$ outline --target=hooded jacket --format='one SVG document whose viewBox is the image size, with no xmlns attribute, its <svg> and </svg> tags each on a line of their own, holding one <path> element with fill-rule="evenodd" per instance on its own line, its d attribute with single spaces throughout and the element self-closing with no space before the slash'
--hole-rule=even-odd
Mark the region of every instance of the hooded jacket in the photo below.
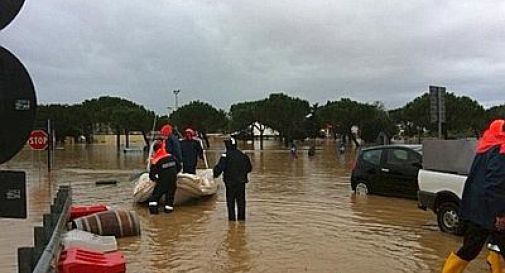
<svg viewBox="0 0 505 273">
<path fill-rule="evenodd" d="M 166 179 L 170 179 L 170 177 L 175 177 L 180 170 L 180 166 L 172 155 L 166 152 L 165 146 L 162 144 L 159 149 L 155 151 L 151 160 L 151 168 L 149 172 L 149 176 L 151 180 L 156 181 L 162 181 Z"/>
<path fill-rule="evenodd" d="M 203 151 L 202 147 L 198 141 L 190 138 L 186 138 L 181 141 L 180 140 L 182 155 L 182 161 L 184 166 L 196 166 L 197 164 L 197 159 L 199 158 L 203 159 Z"/>
<path fill-rule="evenodd" d="M 495 120 L 490 124 L 489 129 L 485 131 L 482 137 L 479 141 L 477 149 L 477 153 L 484 153 L 495 146 L 500 146 L 500 153 L 505 154 L 505 132 L 503 131 L 505 120 Z"/>
<path fill-rule="evenodd" d="M 173 133 L 173 129 L 171 125 L 169 124 L 165 124 L 160 130 L 161 135 L 166 138 L 165 145 L 165 147 L 168 153 L 172 154 L 178 162 L 179 165 L 182 160 L 182 153 L 180 143 L 178 139 Z"/>
<path fill-rule="evenodd" d="M 223 181 L 227 187 L 242 184 L 248 183 L 248 174 L 252 169 L 251 163 L 249 157 L 241 151 L 237 149 L 236 141 L 233 138 L 229 140 L 225 140 L 226 153 L 222 155 L 217 165 L 213 169 L 213 173 L 214 177 L 218 177 L 223 172 Z"/>
<path fill-rule="evenodd" d="M 505 134 L 503 131 L 504 120 L 494 120 L 479 141 L 477 147 L 477 151 L 465 184 L 461 204 L 461 214 L 463 219 L 471 222 L 489 230 L 493 230 L 495 225 L 495 218 L 499 216 L 505 216 Z"/>
</svg>

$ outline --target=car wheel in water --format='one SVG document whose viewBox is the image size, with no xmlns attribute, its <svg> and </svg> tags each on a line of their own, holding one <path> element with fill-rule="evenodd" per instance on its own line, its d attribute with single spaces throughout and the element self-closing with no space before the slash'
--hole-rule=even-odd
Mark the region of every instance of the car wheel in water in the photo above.
<svg viewBox="0 0 505 273">
<path fill-rule="evenodd" d="M 463 226 L 461 222 L 461 219 L 459 215 L 459 209 L 458 205 L 453 202 L 444 202 L 438 207 L 437 214 L 437 220 L 439 228 L 444 232 L 456 235 L 462 235 Z"/>
<path fill-rule="evenodd" d="M 362 182 L 358 182 L 355 188 L 355 190 L 356 194 L 363 195 L 368 195 L 370 191 L 368 185 Z"/>
</svg>

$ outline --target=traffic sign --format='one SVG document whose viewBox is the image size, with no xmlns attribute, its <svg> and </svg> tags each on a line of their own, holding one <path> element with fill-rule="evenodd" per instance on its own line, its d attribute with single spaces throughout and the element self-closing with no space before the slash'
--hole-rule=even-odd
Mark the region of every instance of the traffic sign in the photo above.
<svg viewBox="0 0 505 273">
<path fill-rule="evenodd" d="M 432 123 L 441 122 L 443 123 L 446 122 L 446 105 L 445 100 L 446 88 L 444 87 L 433 86 L 429 86 L 430 108 L 430 119 Z"/>
<path fill-rule="evenodd" d="M 26 218 L 27 216 L 26 184 L 26 176 L 25 172 L 17 171 L 5 171 L 1 170 L 0 173 L 0 182 L 2 183 L 2 187 L 0 187 L 0 218 Z"/>
<path fill-rule="evenodd" d="M 48 144 L 48 136 L 46 132 L 42 130 L 36 130 L 32 131 L 28 140 L 28 144 L 30 145 L 33 150 L 44 150 L 47 148 Z"/>
<path fill-rule="evenodd" d="M 429 86 L 430 96 L 430 118 L 431 122 L 435 122 L 438 123 L 438 134 L 439 138 L 442 138 L 442 123 L 446 123 L 446 114 L 445 97 L 446 89 L 445 87 Z"/>
<path fill-rule="evenodd" d="M 0 30 L 7 26 L 14 18 L 19 12 L 24 3 L 25 0 L 4 0 L 0 1 Z"/>
<path fill-rule="evenodd" d="M 15 154 L 25 146 L 31 131 L 32 131 L 35 118 L 36 104 L 36 99 L 34 86 L 27 71 L 20 61 L 11 53 L 6 49 L 0 46 L 0 164 L 5 162 L 12 158 Z"/>
</svg>

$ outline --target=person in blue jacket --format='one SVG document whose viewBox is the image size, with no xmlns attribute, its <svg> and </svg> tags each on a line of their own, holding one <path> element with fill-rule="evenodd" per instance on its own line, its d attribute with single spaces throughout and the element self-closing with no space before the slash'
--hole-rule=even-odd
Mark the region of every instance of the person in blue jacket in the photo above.
<svg viewBox="0 0 505 273">
<path fill-rule="evenodd" d="M 492 240 L 501 250 L 501 254 L 505 254 L 505 130 L 505 120 L 494 120 L 478 142 L 476 154 L 466 181 L 461 202 L 461 215 L 465 225 L 463 245 L 456 253 L 451 253 L 447 259 L 442 270 L 443 273 L 462 273 L 469 262 L 475 259 L 488 239 Z M 493 272 L 501 272 L 501 257 L 495 252 L 491 251 L 487 259 Z"/>
<path fill-rule="evenodd" d="M 188 128 L 185 131 L 185 138 L 180 142 L 181 146 L 182 153 L 183 173 L 196 174 L 196 169 L 199 158 L 203 160 L 203 149 L 199 141 L 194 139 L 195 133 L 192 129 Z"/>
<path fill-rule="evenodd" d="M 228 212 L 228 217 L 230 221 L 234 221 L 238 220 L 241 221 L 245 220 L 246 203 L 245 194 L 245 186 L 248 181 L 248 173 L 250 173 L 252 169 L 250 158 L 237 148 L 236 140 L 233 138 L 225 139 L 226 153 L 221 156 L 217 165 L 213 169 L 213 176 L 216 178 L 223 173 L 223 180 L 225 184 L 226 192 L 226 197 Z M 235 205 L 237 205 L 238 211 L 237 216 L 235 213 Z"/>
</svg>

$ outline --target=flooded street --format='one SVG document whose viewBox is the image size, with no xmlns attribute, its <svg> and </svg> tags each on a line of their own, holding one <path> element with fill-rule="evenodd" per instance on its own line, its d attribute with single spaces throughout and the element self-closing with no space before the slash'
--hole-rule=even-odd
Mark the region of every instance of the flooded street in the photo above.
<svg viewBox="0 0 505 273">
<path fill-rule="evenodd" d="M 355 152 L 337 156 L 334 142 L 319 142 L 316 157 L 309 158 L 305 150 L 300 150 L 298 159 L 292 159 L 287 151 L 273 142 L 266 143 L 264 151 L 255 150 L 249 145 L 239 145 L 251 158 L 253 169 L 247 189 L 247 221 L 243 223 L 228 223 L 223 186 L 217 196 L 178 207 L 173 214 L 149 215 L 147 207 L 132 204 L 133 183 L 129 182 L 130 175 L 145 166 L 142 153 L 117 154 L 113 146 L 66 146 L 64 150 L 56 150 L 55 169 L 48 177 L 44 164 L 38 165 L 39 154 L 26 149 L 9 162 L 2 165 L 2 169 L 26 169 L 28 176 L 29 220 L 0 219 L 0 272 L 16 272 L 17 247 L 33 244 L 32 226 L 39 224 L 49 208 L 50 198 L 59 184 L 72 185 L 74 204 L 88 204 L 98 202 L 135 210 L 141 219 L 142 236 L 117 239 L 127 259 L 127 272 L 327 272 L 358 273 L 439 272 L 445 257 L 459 246 L 460 238 L 439 232 L 433 213 L 419 210 L 414 200 L 374 196 L 355 196 L 350 190 L 350 171 Z M 469 267 L 466 272 L 488 272 L 482 253 Z M 215 143 L 207 154 L 210 163 L 213 167 L 224 147 L 221 143 Z M 116 179 L 117 185 L 96 186 L 94 182 L 101 179 Z M 43 153 L 39 155 L 42 162 L 47 154 Z"/>
</svg>

